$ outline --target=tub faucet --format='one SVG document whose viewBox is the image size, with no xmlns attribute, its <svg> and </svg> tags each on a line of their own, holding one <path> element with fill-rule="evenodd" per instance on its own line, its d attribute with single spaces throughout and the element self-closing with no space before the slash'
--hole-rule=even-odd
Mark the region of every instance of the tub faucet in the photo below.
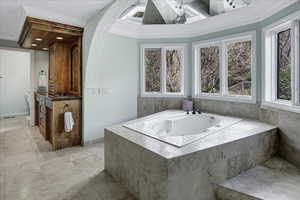
<svg viewBox="0 0 300 200">
<path fill-rule="evenodd" d="M 191 113 L 194 115 L 198 114 L 196 113 L 200 114 L 203 113 L 199 110 L 194 108 L 193 109 Z M 188 116 L 190 113 L 190 111 L 187 111 Z"/>
<path fill-rule="evenodd" d="M 194 115 L 198 113 L 199 114 L 201 114 L 201 111 L 196 109 L 193 109 L 192 115 L 193 114 Z"/>
</svg>

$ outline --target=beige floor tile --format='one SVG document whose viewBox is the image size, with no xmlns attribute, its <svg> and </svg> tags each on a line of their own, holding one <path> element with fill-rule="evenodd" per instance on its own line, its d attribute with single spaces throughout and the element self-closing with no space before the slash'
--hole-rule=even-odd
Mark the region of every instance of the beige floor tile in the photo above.
<svg viewBox="0 0 300 200">
<path fill-rule="evenodd" d="M 88 145 L 83 147 L 79 146 L 56 151 L 52 151 L 51 145 L 41 136 L 37 127 L 30 127 L 24 118 L 18 118 L 14 119 L 0 120 L 0 200 L 97 200 L 134 200 L 133 196 L 113 180 L 104 170 L 104 144 L 100 143 Z"/>
<path fill-rule="evenodd" d="M 0 200 L 4 200 L 4 188 L 5 190 L 4 185 L 4 176 L 0 171 Z"/>
<path fill-rule="evenodd" d="M 91 181 L 92 184 L 91 184 L 93 188 L 97 191 L 101 198 L 101 200 L 118 200 L 127 198 L 132 197 L 130 193 L 113 180 L 111 176 L 104 171 L 102 171 L 102 172 L 93 177 L 93 178 Z"/>
<path fill-rule="evenodd" d="M 5 187 L 5 194 L 21 191 L 31 191 L 38 187 L 47 183 L 46 177 L 42 174 L 40 166 L 36 163 L 32 163 L 34 164 L 26 164 L 15 167 L 9 168 L 6 169 L 4 173 Z"/>
</svg>

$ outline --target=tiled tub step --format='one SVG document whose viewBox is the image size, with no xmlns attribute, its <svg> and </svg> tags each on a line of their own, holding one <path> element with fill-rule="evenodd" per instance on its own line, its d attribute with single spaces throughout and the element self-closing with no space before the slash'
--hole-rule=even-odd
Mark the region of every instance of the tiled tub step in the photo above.
<svg viewBox="0 0 300 200">
<path fill-rule="evenodd" d="M 300 170 L 296 167 L 278 157 L 272 159 L 264 164 L 256 167 L 243 173 L 242 174 L 223 183 L 218 186 L 217 193 L 218 200 L 300 200 Z"/>
</svg>

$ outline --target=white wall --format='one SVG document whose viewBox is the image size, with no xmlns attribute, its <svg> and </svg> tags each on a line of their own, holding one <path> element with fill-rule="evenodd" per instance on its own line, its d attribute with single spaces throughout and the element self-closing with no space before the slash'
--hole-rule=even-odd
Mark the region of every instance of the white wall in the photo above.
<svg viewBox="0 0 300 200">
<path fill-rule="evenodd" d="M 86 77 L 86 79 L 89 83 L 84 90 L 84 140 L 85 142 L 98 139 L 103 137 L 104 128 L 120 122 L 126 121 L 137 117 L 137 100 L 138 76 L 137 55 L 138 51 L 137 46 L 137 41 L 112 35 L 107 35 L 106 37 L 101 39 L 101 44 L 93 50 L 98 51 L 98 56 L 93 59 L 93 57 L 88 67 L 93 67 L 93 73 Z"/>
<path fill-rule="evenodd" d="M 111 25 L 113 23 L 103 20 L 107 17 L 106 8 L 96 16 L 92 18 L 86 27 L 83 40 L 83 50 L 84 88 L 83 111 L 84 121 L 83 125 L 84 129 L 84 143 L 103 138 L 104 128 L 121 122 L 130 120 L 137 117 L 137 103 L 138 81 L 138 45 L 137 40 L 122 37 L 109 34 L 107 25 Z M 118 16 L 118 13 L 111 12 L 112 15 Z"/>
<path fill-rule="evenodd" d="M 0 49 L 0 73 L 4 73 L 4 77 L 0 79 L 0 117 L 18 115 L 22 115 L 26 114 L 26 105 L 25 96 L 30 90 L 30 67 L 31 61 L 30 63 L 31 56 L 29 52 L 10 50 Z"/>
</svg>

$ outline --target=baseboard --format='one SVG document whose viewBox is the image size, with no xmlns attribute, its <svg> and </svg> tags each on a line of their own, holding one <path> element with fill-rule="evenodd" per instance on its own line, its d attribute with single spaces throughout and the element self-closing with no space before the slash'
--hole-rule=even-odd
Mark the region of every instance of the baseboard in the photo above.
<svg viewBox="0 0 300 200">
<path fill-rule="evenodd" d="M 83 145 L 87 145 L 99 143 L 104 142 L 104 138 L 98 138 L 98 139 L 86 141 L 85 140 Z"/>
<path fill-rule="evenodd" d="M 20 116 L 25 116 L 30 114 L 27 112 L 23 112 L 25 113 L 18 113 L 4 114 L 0 114 L 0 118 L 12 117 L 17 116 L 15 117 Z"/>
</svg>

